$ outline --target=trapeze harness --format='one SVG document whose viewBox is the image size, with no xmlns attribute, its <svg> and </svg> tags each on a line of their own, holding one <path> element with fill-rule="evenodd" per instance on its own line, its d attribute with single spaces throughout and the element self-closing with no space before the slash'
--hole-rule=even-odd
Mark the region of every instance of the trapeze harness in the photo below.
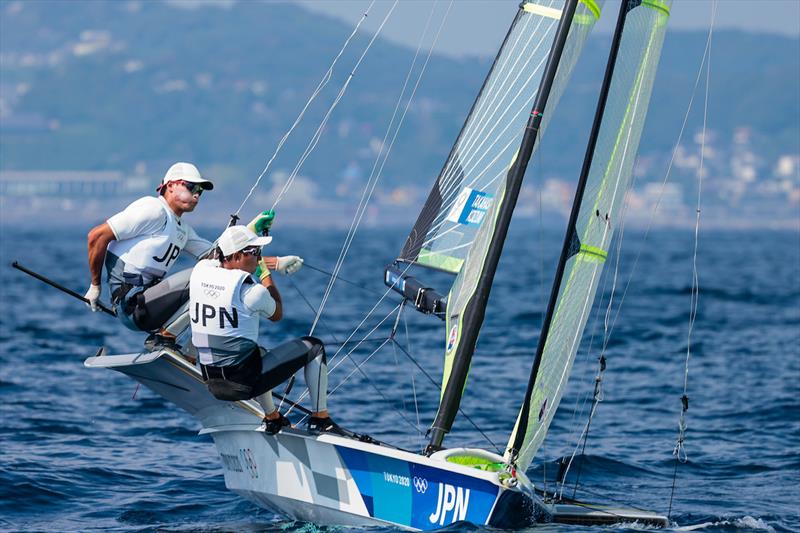
<svg viewBox="0 0 800 533">
<path fill-rule="evenodd" d="M 217 267 L 213 261 L 201 261 L 193 270 L 190 280 L 190 314 L 193 344 L 197 350 L 202 373 L 209 391 L 218 399 L 228 401 L 251 399 L 271 389 L 290 378 L 294 373 L 321 354 L 324 363 L 324 347 L 321 341 L 313 337 L 305 337 L 287 342 L 268 350 L 258 346 L 259 313 L 251 312 L 242 300 L 242 293 L 248 286 L 257 283 L 250 274 L 242 270 Z"/>
<path fill-rule="evenodd" d="M 107 278 L 111 292 L 112 305 L 119 307 L 123 312 L 118 314 L 123 324 L 130 329 L 149 331 L 157 329 L 187 300 L 189 294 L 179 294 L 185 291 L 186 280 L 181 281 L 178 285 L 184 285 L 183 291 L 172 289 L 170 298 L 158 298 L 164 295 L 153 295 L 148 299 L 143 292 L 161 282 L 181 252 L 188 240 L 188 232 L 174 213 L 162 202 L 158 202 L 166 216 L 166 224 L 160 232 L 118 241 L 112 241 L 108 247 L 105 259 Z"/>
</svg>

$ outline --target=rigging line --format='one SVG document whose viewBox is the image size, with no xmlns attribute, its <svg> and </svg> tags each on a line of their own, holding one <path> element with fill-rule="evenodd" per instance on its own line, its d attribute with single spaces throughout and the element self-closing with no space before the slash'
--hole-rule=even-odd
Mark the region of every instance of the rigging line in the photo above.
<svg viewBox="0 0 800 533">
<path fill-rule="evenodd" d="M 421 422 L 418 401 L 418 397 L 416 389 L 415 377 L 413 372 L 410 373 L 411 380 L 416 420 L 416 424 L 421 427 Z M 403 313 L 403 319 L 406 341 L 409 353 L 411 350 L 411 343 L 407 319 L 405 313 Z M 420 433 L 418 437 L 418 446 L 420 450 L 424 449 L 424 434 Z"/>
<path fill-rule="evenodd" d="M 257 188 L 261 180 L 267 172 L 288 138 L 304 116 L 308 108 L 332 77 L 334 68 L 336 64 L 368 15 L 376 0 L 372 0 L 341 48 L 334 58 L 331 64 L 290 128 L 280 140 L 273 154 L 270 158 L 254 184 L 238 208 L 235 214 L 238 215 L 250 197 Z"/>
<path fill-rule="evenodd" d="M 689 403 L 688 390 L 689 366 L 691 356 L 692 336 L 697 315 L 699 299 L 699 274 L 697 264 L 697 259 L 699 244 L 699 233 L 701 210 L 702 190 L 704 171 L 705 145 L 707 133 L 708 101 L 710 89 L 711 73 L 711 42 L 717 7 L 717 0 L 712 3 L 712 10 L 709 34 L 708 57 L 706 68 L 705 93 L 703 115 L 703 133 L 700 152 L 700 163 L 697 175 L 697 191 L 696 214 L 694 233 L 694 242 L 692 262 L 692 282 L 686 352 L 684 367 L 684 378 L 681 410 L 679 420 L 679 432 L 673 452 L 675 459 L 671 492 L 669 502 L 668 519 L 671 515 L 672 507 L 676 487 L 678 467 L 679 463 L 688 462 L 688 456 L 684 447 L 686 428 L 687 430 L 686 415 Z"/>
<path fill-rule="evenodd" d="M 573 499 L 576 497 L 583 465 L 583 458 L 585 454 L 591 423 L 599 405 L 603 400 L 602 381 L 606 366 L 604 356 L 601 356 L 597 376 L 595 380 L 594 399 L 586 425 L 581 448 L 581 460 L 579 461 L 573 491 Z M 563 493 L 563 483 L 561 489 Z M 571 458 L 570 465 L 572 460 Z"/>
<path fill-rule="evenodd" d="M 273 205 L 272 209 L 274 209 L 291 187 L 301 167 L 316 147 L 333 112 L 344 95 L 363 60 L 382 30 L 395 8 L 399 0 L 395 0 L 379 26 L 343 84 L 333 102 L 329 108 L 305 149 L 299 160 L 293 169 Z"/>
<path fill-rule="evenodd" d="M 504 117 L 513 103 L 521 96 L 524 91 L 519 89 L 508 104 L 501 106 L 502 100 L 508 96 L 520 76 L 535 57 L 536 53 L 550 34 L 554 25 L 552 22 L 532 51 L 527 51 L 528 46 L 543 23 L 543 19 L 539 19 L 538 23 L 520 52 L 516 54 L 509 52 L 508 56 L 517 55 L 513 66 L 515 67 L 522 56 L 526 58 L 523 68 L 519 69 L 515 77 L 506 87 L 502 87 L 508 80 L 511 75 L 510 71 L 501 83 L 501 87 L 481 110 L 484 116 L 477 117 L 468 124 L 468 128 L 453 154 L 471 153 L 468 160 L 462 166 L 471 162 L 490 136 L 497 138 L 500 135 L 490 135 L 500 122 L 500 118 Z M 448 163 L 448 168 L 443 173 L 443 188 L 451 186 L 456 179 L 455 172 L 457 159 L 455 155 Z M 539 70 L 544 60 L 541 60 L 523 84 L 523 88 L 527 86 L 530 81 Z M 496 101 L 501 96 L 501 101 L 489 112 L 485 111 Z M 493 124 L 490 131 L 483 135 L 482 134 L 489 123 Z M 478 139 L 482 139 L 477 149 L 472 150 Z M 517 115 L 526 111 L 523 105 Z M 498 117 L 494 117 L 499 108 L 502 111 Z M 535 96 L 535 91 L 533 96 L 525 101 L 530 102 Z M 509 121 L 509 125 L 517 117 L 515 116 Z M 483 158 L 488 149 L 487 149 L 478 161 Z M 530 17 L 526 23 L 530 22 Z M 508 125 L 504 130 L 508 129 Z"/>
<path fill-rule="evenodd" d="M 340 358 L 333 367 L 329 367 L 329 375 L 346 359 L 350 357 L 353 352 L 360 347 L 362 343 L 368 339 L 383 323 L 399 309 L 402 304 L 398 304 L 398 306 L 388 313 L 366 336 L 353 347 L 350 351 L 346 353 L 344 357 Z M 377 303 L 361 323 L 336 352 L 336 353 L 328 359 L 329 364 L 344 348 L 358 329 L 371 314 L 377 306 Z M 308 394 L 308 391 L 306 391 L 300 395 L 298 402 L 305 398 Z"/>
<path fill-rule="evenodd" d="M 372 338 L 361 338 L 363 339 L 354 340 L 350 342 L 353 343 L 361 342 L 362 344 L 367 343 L 372 343 L 381 342 L 384 340 L 381 338 L 374 339 Z M 343 346 L 351 343 L 341 342 L 326 342 L 326 346 Z"/>
<path fill-rule="evenodd" d="M 351 358 L 351 360 L 356 368 L 342 380 L 337 386 L 333 388 L 329 395 L 330 397 L 356 373 L 354 372 L 358 372 L 364 377 L 367 382 L 390 407 L 396 413 L 417 432 L 421 434 L 421 428 L 412 421 L 408 419 L 406 415 L 401 410 L 397 409 L 389 399 L 380 389 L 363 369 L 363 367 L 372 357 L 393 338 L 388 336 L 363 362 L 359 363 Z"/>
<path fill-rule="evenodd" d="M 340 276 L 336 276 L 337 279 L 343 282 L 373 294 L 379 295 L 383 294 L 377 290 L 347 279 Z M 303 266 L 305 267 L 323 274 L 330 277 L 334 277 L 334 274 L 318 267 L 313 266 L 305 261 Z M 400 302 L 392 298 L 386 298 L 390 301 L 396 303 Z M 316 309 L 315 312 L 316 315 Z"/>
<path fill-rule="evenodd" d="M 480 148 L 497 124 L 509 109 L 511 104 L 518 98 L 522 91 L 518 91 L 509 105 L 501 106 L 502 100 L 506 98 L 521 74 L 528 66 L 542 45 L 550 35 L 553 25 L 552 23 L 532 50 L 528 50 L 532 40 L 538 33 L 545 19 L 539 18 L 536 26 L 528 35 L 527 41 L 517 51 L 516 47 L 534 17 L 527 17 L 524 25 L 519 31 L 516 41 L 507 50 L 506 57 L 492 85 L 486 93 L 492 97 L 483 101 L 480 109 L 476 111 L 475 118 L 469 123 L 454 153 L 462 154 L 470 152 L 478 139 L 483 139 Z M 449 163 L 450 168 L 441 174 L 446 178 L 441 181 L 446 184 L 453 178 L 453 165 L 456 160 L 455 156 Z M 522 57 L 526 57 L 525 62 L 512 81 L 508 83 L 509 78 Z M 503 71 L 512 57 L 516 58 L 513 64 L 500 83 L 495 82 L 503 75 Z M 496 120 L 490 120 L 499 108 L 504 110 Z M 483 135 L 486 125 L 492 122 L 492 130 Z M 528 83 L 541 65 L 541 62 L 524 84 Z M 497 102 L 494 108 L 491 107 Z M 494 87 L 499 84 L 499 88 Z"/>
<path fill-rule="evenodd" d="M 375 172 L 378 162 L 383 154 L 382 149 L 377 155 L 366 184 L 363 191 L 343 244 L 336 261 L 331 278 L 326 287 L 317 315 L 321 313 L 328 299 L 345 257 L 354 238 L 357 227 L 361 220 L 360 215 L 366 208 L 368 191 L 370 191 L 370 185 L 375 178 Z M 381 147 L 385 146 L 386 141 L 395 119 L 413 71 L 433 14 L 435 6 L 432 4 L 428 20 L 418 42 L 417 49 L 406 77 L 384 137 Z M 316 317 L 311 329 L 312 334 L 316 325 Z"/>
<path fill-rule="evenodd" d="M 623 304 L 644 249 L 644 245 L 648 238 L 653 225 L 671 173 L 683 135 L 685 131 L 696 94 L 703 72 L 710 49 L 711 37 L 711 29 L 710 29 L 701 63 L 696 78 L 692 93 L 690 99 L 677 140 L 675 145 L 664 177 L 661 183 L 658 195 L 642 240 L 642 244 L 635 258 L 631 272 L 628 277 L 610 329 L 609 334 L 610 336 L 613 332 Z"/>
<path fill-rule="evenodd" d="M 295 282 L 289 278 L 289 282 L 307 306 L 313 312 L 311 313 L 316 313 L 316 310 L 311 302 L 306 297 L 302 292 Z M 342 344 L 337 338 L 331 329 L 323 324 L 323 325 L 327 331 L 327 334 L 331 336 L 334 340 L 334 344 Z"/>
<path fill-rule="evenodd" d="M 499 88 L 491 87 L 487 93 L 491 96 L 468 125 L 463 138 L 460 142 L 454 154 L 472 153 L 471 158 L 486 141 L 503 116 L 507 113 L 513 103 L 520 96 L 523 91 L 518 91 L 507 105 L 501 105 L 503 101 L 510 93 L 517 81 L 529 64 L 536 56 L 537 52 L 550 34 L 553 24 L 551 24 L 533 50 L 527 50 L 532 40 L 539 31 L 544 19 L 542 17 L 529 35 L 527 40 L 518 53 L 514 53 L 516 44 L 512 45 L 506 58 L 516 57 L 512 66 L 499 84 Z M 518 69 L 514 79 L 509 82 L 511 75 L 522 57 L 526 58 L 522 67 Z M 447 183 L 452 177 L 453 165 L 450 164 L 450 176 L 443 172 L 444 179 L 442 183 Z M 541 61 L 523 85 L 525 86 L 541 67 Z M 532 19 L 528 18 L 523 28 L 518 32 L 520 37 L 523 33 Z M 481 144 L 473 151 L 474 144 L 481 138 Z M 484 134 L 484 130 L 491 122 L 492 128 Z M 498 110 L 502 111 L 498 117 L 494 116 Z M 498 74 L 498 79 L 502 74 L 502 69 Z M 450 163 L 456 161 L 455 156 Z M 526 109 L 520 108 L 523 113 Z M 501 67 L 505 69 L 505 64 Z"/>
<path fill-rule="evenodd" d="M 391 311 L 366 334 L 365 339 L 369 339 L 374 332 L 400 308 L 404 304 L 400 303 Z M 335 370 L 343 361 L 351 356 L 355 350 L 356 350 L 363 344 L 359 342 L 342 357 L 337 360 L 335 365 L 331 369 L 331 371 Z M 344 344 L 330 359 L 331 361 L 341 352 L 344 347 Z"/>
<path fill-rule="evenodd" d="M 367 373 L 362 368 L 374 355 L 390 341 L 393 340 L 402 310 L 405 305 L 402 304 L 397 307 L 398 314 L 393 327 L 391 335 L 384 340 L 365 360 L 360 363 L 356 361 L 349 355 L 353 352 L 348 353 L 348 357 L 356 368 L 342 380 L 331 392 L 329 396 L 331 396 L 357 371 L 366 379 L 368 383 L 398 415 L 418 432 L 421 432 L 420 427 L 416 425 L 406 417 L 404 413 L 396 408 L 371 379 Z"/>
<path fill-rule="evenodd" d="M 358 332 L 361 327 L 369 318 L 381 303 L 384 298 L 393 290 L 397 282 L 396 280 L 391 286 L 387 288 L 383 296 L 379 299 L 356 327 L 350 334 L 343 344 L 332 357 L 336 357 L 343 348 L 349 343 L 353 336 Z M 409 263 L 398 278 L 398 280 L 411 268 L 412 264 Z M 394 311 L 393 309 L 381 322 L 385 321 Z M 368 338 L 371 332 L 364 338 Z"/>
<path fill-rule="evenodd" d="M 470 146 L 468 159 L 463 163 L 464 175 L 472 173 L 500 139 L 503 134 L 522 117 L 527 116 L 527 112 L 524 104 L 532 104 L 538 93 L 538 85 L 536 90 L 530 93 L 518 110 L 507 122 L 506 126 L 498 133 L 494 133 L 501 123 L 501 119 L 506 116 L 513 104 L 523 95 L 524 90 L 518 91 L 510 101 L 502 107 L 502 111 L 497 117 L 493 116 L 491 121 L 486 120 L 482 126 L 481 131 L 485 129 L 487 124 L 492 123 L 491 129 L 484 135 L 480 136 L 481 142 L 473 151 Z M 544 56 L 523 84 L 523 89 L 528 86 L 531 79 L 540 71 L 548 56 Z M 493 142 L 481 152 L 482 148 L 490 138 L 494 138 Z M 486 168 L 473 179 L 472 183 L 476 182 L 478 178 L 484 174 L 488 168 Z M 507 95 L 511 91 L 513 85 L 508 88 Z M 463 153 L 466 149 L 459 149 L 459 153 Z M 518 134 L 512 140 L 518 140 Z M 522 72 L 521 70 L 514 82 Z"/>
<path fill-rule="evenodd" d="M 479 432 L 484 439 L 493 447 L 494 447 L 498 455 L 503 455 L 498 445 L 492 441 L 492 439 L 465 413 L 461 407 L 459 407 L 458 411 L 470 424 L 475 430 Z M 418 361 L 395 340 L 394 343 L 424 375 L 435 386 L 440 386 L 427 371 L 420 365 Z"/>
<path fill-rule="evenodd" d="M 363 195 L 361 203 L 351 226 L 351 230 L 346 239 L 346 243 L 341 251 L 340 256 L 334 269 L 334 274 L 338 274 L 351 245 L 375 188 L 382 174 L 386 162 L 412 102 L 426 69 L 453 4 L 453 0 L 451 0 L 443 17 L 427 55 L 426 59 L 420 71 L 413 89 L 400 118 L 391 141 L 386 151 L 379 169 L 375 172 L 382 153 L 378 154 L 369 179 L 374 176 L 371 186 L 368 179 Z M 421 38 L 410 70 L 407 76 L 392 118 L 385 135 L 382 146 L 383 147 L 391 131 L 394 120 L 412 73 L 425 33 Z M 332 278 L 328 286 L 318 311 L 318 316 L 322 313 L 336 279 Z M 312 334 L 316 324 L 316 319 L 311 329 Z M 433 4 L 432 6 L 431 17 L 433 12 Z"/>
<path fill-rule="evenodd" d="M 573 493 L 573 499 L 577 490 L 585 449 L 591 422 L 596 412 L 599 402 L 603 401 L 604 394 L 602 388 L 602 376 L 606 368 L 606 356 L 609 339 L 608 334 L 609 319 L 613 303 L 613 299 L 617 285 L 626 217 L 628 210 L 629 203 L 626 198 L 620 219 L 620 233 L 617 241 L 616 250 L 615 266 L 611 290 L 608 303 L 604 315 L 604 335 L 598 362 L 598 370 L 595 376 L 595 382 L 593 396 L 593 401 L 584 430 L 578 438 L 563 478 L 565 479 L 574 459 L 581 441 L 584 441 Z M 584 411 L 590 395 L 588 393 L 583 396 L 583 401 L 580 408 L 580 414 Z M 591 353 L 595 335 L 593 330 L 587 355 Z M 597 319 L 601 305 L 598 305 L 598 311 L 595 315 L 595 324 L 592 329 L 596 329 Z M 603 294 L 608 281 L 607 275 L 603 282 Z M 578 412 L 579 399 L 576 399 L 575 413 Z M 563 496 L 563 488 L 566 483 L 562 483 L 561 493 Z M 633 176 L 634 184 L 637 178 Z"/>
<path fill-rule="evenodd" d="M 357 362 L 353 361 L 356 367 L 352 372 L 335 387 L 328 393 L 329 399 L 354 373 L 360 369 Z M 391 338 L 387 337 L 366 359 L 364 362 L 368 361 L 368 360 L 384 346 L 388 343 Z M 306 394 L 303 394 L 298 400 L 298 402 L 305 398 Z M 302 417 L 298 423 L 298 425 L 304 421 L 306 417 Z M 291 408 L 287 413 L 291 411 Z M 368 382 L 370 382 L 367 377 Z"/>
<path fill-rule="evenodd" d="M 404 299 L 400 307 L 400 309 L 397 313 L 397 318 L 394 323 L 390 337 L 395 337 L 397 334 L 397 327 L 400 323 L 400 318 L 404 316 L 403 311 L 405 310 L 406 302 Z M 400 366 L 400 362 L 397 359 L 397 349 L 392 342 L 392 354 L 394 357 L 394 364 L 395 370 L 399 370 Z M 406 405 L 406 400 L 404 396 L 400 396 L 400 401 L 403 406 L 403 413 L 409 408 Z M 420 427 L 418 422 L 415 427 Z"/>
<path fill-rule="evenodd" d="M 293 374 L 289 379 L 281 397 L 281 402 L 276 409 L 280 412 L 284 402 L 292 388 L 295 382 L 295 375 Z M 302 292 L 294 281 L 289 276 L 288 280 L 290 284 L 314 314 L 315 310 L 314 307 Z M 326 325 L 326 328 L 333 339 L 338 343 L 336 337 Z M 318 377 L 318 384 L 321 380 Z M 319 393 L 316 397 L 319 398 Z"/>
</svg>

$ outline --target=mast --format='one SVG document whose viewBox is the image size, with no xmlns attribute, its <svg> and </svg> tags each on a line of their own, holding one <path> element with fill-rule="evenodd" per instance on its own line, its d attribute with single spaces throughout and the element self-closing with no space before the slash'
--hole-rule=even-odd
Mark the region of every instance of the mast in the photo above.
<svg viewBox="0 0 800 533">
<path fill-rule="evenodd" d="M 476 288 L 462 314 L 461 339 L 454 356 L 454 362 L 447 385 L 443 393 L 438 412 L 431 429 L 431 438 L 427 449 L 429 453 L 441 448 L 442 441 L 451 428 L 457 411 L 484 316 L 493 280 L 528 163 L 536 142 L 543 116 L 577 6 L 578 0 L 567 0 L 561 16 L 552 47 L 548 57 L 543 78 L 529 118 L 516 160 L 506 176 L 506 194 L 499 206 L 495 224 Z"/>
<path fill-rule="evenodd" d="M 515 462 L 525 437 L 529 414 L 531 396 L 535 387 L 540 365 L 552 322 L 564 272 L 567 261 L 580 248 L 580 242 L 576 228 L 576 224 L 589 175 L 608 97 L 627 13 L 642 3 L 642 0 L 621 0 L 620 9 L 593 123 L 581 171 L 576 190 L 565 237 L 537 346 L 536 352 L 522 409 L 518 421 L 514 442 L 509 451 L 511 462 Z"/>
</svg>

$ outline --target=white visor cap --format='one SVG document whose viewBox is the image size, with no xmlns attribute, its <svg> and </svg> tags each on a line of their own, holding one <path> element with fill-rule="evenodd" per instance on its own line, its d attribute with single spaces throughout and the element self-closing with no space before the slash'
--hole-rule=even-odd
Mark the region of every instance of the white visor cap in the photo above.
<svg viewBox="0 0 800 533">
<path fill-rule="evenodd" d="M 222 252 L 223 256 L 227 257 L 248 247 L 256 246 L 263 247 L 272 241 L 272 236 L 260 237 L 258 236 L 245 226 L 239 225 L 227 227 L 216 243 Z"/>
<path fill-rule="evenodd" d="M 204 190 L 212 190 L 214 187 L 213 183 L 202 176 L 196 166 L 190 163 L 184 162 L 177 162 L 169 168 L 157 190 L 161 190 L 168 182 L 175 181 L 184 181 L 201 184 Z"/>
</svg>

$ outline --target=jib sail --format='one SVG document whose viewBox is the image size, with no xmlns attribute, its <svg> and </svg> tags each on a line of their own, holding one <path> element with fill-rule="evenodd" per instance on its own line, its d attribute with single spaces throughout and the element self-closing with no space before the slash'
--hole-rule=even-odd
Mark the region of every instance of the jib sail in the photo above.
<svg viewBox="0 0 800 533">
<path fill-rule="evenodd" d="M 544 438 L 564 391 L 592 304 L 614 232 L 620 221 L 622 204 L 630 185 L 631 176 L 653 85 L 670 10 L 671 0 L 623 0 L 617 29 L 590 142 L 552 292 L 546 313 L 527 392 L 506 452 L 506 458 L 523 470 L 530 464 Z"/>
</svg>

